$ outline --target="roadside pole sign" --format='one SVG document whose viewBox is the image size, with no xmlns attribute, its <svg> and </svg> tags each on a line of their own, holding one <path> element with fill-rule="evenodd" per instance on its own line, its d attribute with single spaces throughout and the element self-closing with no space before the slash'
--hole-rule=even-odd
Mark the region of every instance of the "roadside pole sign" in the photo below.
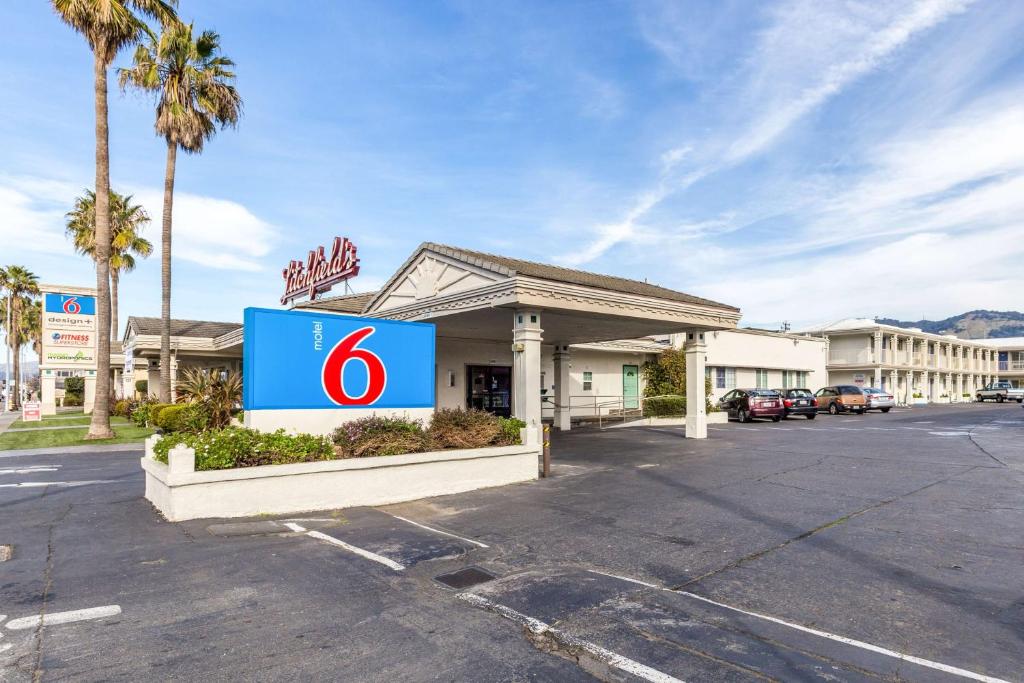
<svg viewBox="0 0 1024 683">
<path fill-rule="evenodd" d="M 244 314 L 243 352 L 244 410 L 345 409 L 360 408 L 401 409 L 434 407 L 435 327 L 431 324 L 349 316 L 318 312 L 247 308 Z"/>
<path fill-rule="evenodd" d="M 30 422 L 41 421 L 41 405 L 39 401 L 23 402 L 22 411 L 22 422 Z"/>
</svg>

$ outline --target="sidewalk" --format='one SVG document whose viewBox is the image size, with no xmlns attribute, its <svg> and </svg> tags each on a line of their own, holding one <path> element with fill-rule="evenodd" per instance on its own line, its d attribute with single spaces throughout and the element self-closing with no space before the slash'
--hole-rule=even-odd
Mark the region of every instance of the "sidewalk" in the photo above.
<svg viewBox="0 0 1024 683">
<path fill-rule="evenodd" d="M 16 411 L 11 411 L 9 412 L 5 411 L 0 413 L 0 434 L 6 431 L 12 423 L 20 417 L 20 413 Z"/>
</svg>

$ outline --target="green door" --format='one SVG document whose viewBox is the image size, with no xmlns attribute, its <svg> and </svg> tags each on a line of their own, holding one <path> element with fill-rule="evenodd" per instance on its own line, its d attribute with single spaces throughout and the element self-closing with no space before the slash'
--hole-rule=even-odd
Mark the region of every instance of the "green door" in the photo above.
<svg viewBox="0 0 1024 683">
<path fill-rule="evenodd" d="M 637 409 L 639 406 L 638 396 L 639 396 L 638 365 L 623 365 L 622 375 L 623 389 L 623 409 Z"/>
</svg>

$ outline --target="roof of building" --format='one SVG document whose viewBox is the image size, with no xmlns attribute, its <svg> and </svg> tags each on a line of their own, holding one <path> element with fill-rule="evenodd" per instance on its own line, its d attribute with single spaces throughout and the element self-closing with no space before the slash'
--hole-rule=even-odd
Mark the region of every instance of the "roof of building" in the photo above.
<svg viewBox="0 0 1024 683">
<path fill-rule="evenodd" d="M 377 291 L 363 293 L 351 294 L 320 298 L 314 301 L 304 301 L 296 303 L 293 308 L 297 309 L 312 308 L 336 312 L 354 314 L 362 313 L 371 299 L 377 295 Z"/>
<path fill-rule="evenodd" d="M 511 276 L 519 275 L 558 282 L 592 287 L 612 291 L 692 304 L 722 308 L 734 311 L 740 310 L 735 307 L 645 282 L 613 276 L 572 269 L 548 264 L 512 258 L 448 245 L 426 242 L 417 249 L 414 256 L 423 250 L 427 249 L 473 263 L 482 267 Z"/>
<path fill-rule="evenodd" d="M 243 328 L 241 323 L 171 319 L 171 336 L 186 337 L 213 338 Z M 131 316 L 128 320 L 128 326 L 134 328 L 137 334 L 157 336 L 161 334 L 161 319 L 156 317 L 147 317 Z"/>
<path fill-rule="evenodd" d="M 970 341 L 987 346 L 999 348 L 1015 348 L 1020 347 L 1024 348 L 1024 337 L 1007 337 L 1003 338 L 974 339 Z"/>
</svg>

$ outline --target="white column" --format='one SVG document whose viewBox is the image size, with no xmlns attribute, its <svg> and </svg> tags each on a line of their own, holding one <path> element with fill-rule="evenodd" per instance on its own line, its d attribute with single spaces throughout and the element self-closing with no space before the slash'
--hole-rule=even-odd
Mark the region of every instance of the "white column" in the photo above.
<svg viewBox="0 0 1024 683">
<path fill-rule="evenodd" d="M 88 374 L 84 378 L 84 385 L 83 408 L 84 412 L 88 414 L 92 412 L 95 403 L 96 385 L 96 380 L 95 371 L 88 371 Z"/>
<path fill-rule="evenodd" d="M 889 374 L 889 381 L 890 385 L 888 389 L 888 393 L 892 395 L 894 400 L 898 402 L 899 401 L 898 392 L 899 387 L 898 380 L 898 374 L 896 370 L 891 370 Z"/>
<path fill-rule="evenodd" d="M 41 404 L 41 415 L 56 415 L 56 401 L 55 397 L 56 385 L 56 377 L 53 370 L 41 370 L 40 384 Z"/>
<path fill-rule="evenodd" d="M 539 429 L 541 425 L 541 387 L 540 383 L 542 330 L 540 326 L 540 312 L 535 310 L 517 310 L 514 314 L 513 345 L 514 358 L 513 375 L 513 415 L 525 421 L 529 427 Z"/>
<path fill-rule="evenodd" d="M 927 370 L 921 373 L 922 380 L 921 391 L 926 400 L 926 401 L 930 402 L 934 399 L 931 395 L 930 382 L 930 374 Z"/>
<path fill-rule="evenodd" d="M 554 399 L 555 403 L 554 414 L 554 422 L 557 429 L 567 431 L 571 429 L 570 394 L 571 383 L 570 378 L 570 364 L 571 358 L 569 345 L 556 345 L 553 357 L 554 364 L 555 386 Z"/>
<path fill-rule="evenodd" d="M 882 382 L 882 371 L 881 367 L 876 366 L 874 369 L 874 373 L 873 386 L 880 389 Z"/>
<path fill-rule="evenodd" d="M 905 401 L 907 405 L 912 405 L 913 399 L 914 372 L 909 370 L 906 374 L 905 397 Z"/>
<path fill-rule="evenodd" d="M 150 360 L 147 370 L 147 396 L 142 398 L 154 397 L 159 395 L 159 387 L 160 377 L 158 361 L 154 360 Z"/>
<path fill-rule="evenodd" d="M 699 331 L 687 332 L 684 346 L 686 362 L 686 421 L 685 438 L 707 439 L 706 392 L 705 378 L 706 348 L 703 332 Z"/>
</svg>

